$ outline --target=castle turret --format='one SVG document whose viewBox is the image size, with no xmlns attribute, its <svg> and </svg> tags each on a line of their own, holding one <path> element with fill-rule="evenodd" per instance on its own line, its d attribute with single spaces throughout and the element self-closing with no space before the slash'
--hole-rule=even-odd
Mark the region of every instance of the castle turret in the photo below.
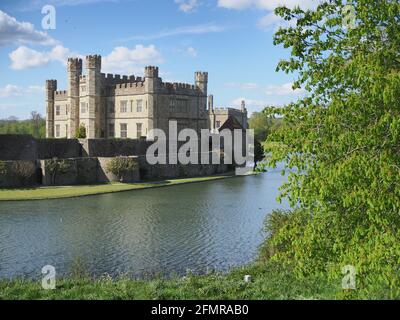
<svg viewBox="0 0 400 320">
<path fill-rule="evenodd" d="M 67 62 L 67 73 L 68 101 L 67 105 L 68 121 L 68 128 L 67 137 L 72 139 L 75 135 L 79 124 L 79 86 L 80 76 L 82 73 L 82 59 L 76 58 L 69 58 Z"/>
<path fill-rule="evenodd" d="M 86 97 L 87 108 L 85 116 L 86 130 L 86 137 L 89 139 L 99 138 L 101 134 L 100 126 L 101 124 L 100 96 L 101 92 L 101 55 L 87 55 L 86 58 L 86 64 L 87 74 L 86 78 L 87 86 L 87 99 Z"/>
<path fill-rule="evenodd" d="M 46 80 L 46 86 L 45 84 L 46 92 L 46 137 L 49 138 L 54 138 L 54 96 L 55 92 L 57 89 L 57 80 Z"/>
<path fill-rule="evenodd" d="M 148 108 L 149 121 L 148 126 L 149 130 L 156 128 L 159 125 L 158 120 L 159 113 L 156 107 L 156 97 L 155 95 L 159 88 L 161 81 L 159 77 L 159 71 L 158 67 L 152 66 L 146 66 L 144 74 L 145 78 L 145 90 L 148 94 L 147 98 Z"/>
<path fill-rule="evenodd" d="M 247 129 L 248 128 L 247 117 L 247 111 L 246 107 L 245 100 L 242 100 L 241 103 L 242 122 L 242 125 L 244 129 Z"/>
<path fill-rule="evenodd" d="M 213 95 L 209 95 L 208 98 L 208 109 L 209 111 L 213 111 L 214 109 Z"/>
<path fill-rule="evenodd" d="M 206 72 L 195 72 L 195 84 L 204 96 L 207 96 L 207 91 L 208 77 L 208 73 Z"/>
<path fill-rule="evenodd" d="M 209 95 L 208 98 L 208 104 L 209 122 L 209 127 L 211 131 L 214 131 L 215 129 L 216 116 L 214 110 L 214 106 L 213 95 Z"/>
</svg>

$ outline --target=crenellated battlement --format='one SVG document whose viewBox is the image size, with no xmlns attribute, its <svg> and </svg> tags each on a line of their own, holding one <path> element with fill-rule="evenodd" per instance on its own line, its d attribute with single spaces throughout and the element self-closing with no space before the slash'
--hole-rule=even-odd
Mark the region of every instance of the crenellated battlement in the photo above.
<svg viewBox="0 0 400 320">
<path fill-rule="evenodd" d="M 57 90 L 59 91 L 55 91 L 54 99 L 57 100 L 66 100 L 68 97 L 68 91 L 66 90 Z"/>
<path fill-rule="evenodd" d="M 145 69 L 145 78 L 158 78 L 159 76 L 159 68 L 154 66 L 146 66 Z"/>
<path fill-rule="evenodd" d="M 50 80 L 46 80 L 46 84 L 45 86 L 46 90 L 51 91 L 56 91 L 57 89 L 57 80 L 51 79 Z"/>
<path fill-rule="evenodd" d="M 235 108 L 229 107 L 216 107 L 218 108 L 214 108 L 213 110 L 215 114 L 225 114 L 229 112 L 237 113 L 241 113 L 244 112 L 240 110 Z"/>
<path fill-rule="evenodd" d="M 67 63 L 67 71 L 70 72 L 74 72 L 81 73 L 82 71 L 82 59 L 78 58 L 68 58 Z"/>
<path fill-rule="evenodd" d="M 100 70 L 101 68 L 101 59 L 102 61 L 101 55 L 87 55 L 86 58 L 86 68 L 89 69 L 93 69 Z"/>
</svg>

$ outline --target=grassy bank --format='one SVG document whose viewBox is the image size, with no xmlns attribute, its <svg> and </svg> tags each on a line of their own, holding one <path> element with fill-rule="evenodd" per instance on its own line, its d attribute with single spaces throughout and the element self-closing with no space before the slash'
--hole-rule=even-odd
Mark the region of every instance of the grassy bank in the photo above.
<svg viewBox="0 0 400 320">
<path fill-rule="evenodd" d="M 43 290 L 39 281 L 35 282 L 20 280 L 15 280 L 11 282 L 0 281 L 0 299 L 332 299 L 338 296 L 340 289 L 317 278 L 302 280 L 295 279 L 291 273 L 276 267 L 257 264 L 248 267 L 234 270 L 227 275 L 223 275 L 215 273 L 201 276 L 195 275 L 172 279 L 134 280 L 126 278 L 112 279 L 105 277 L 95 280 L 85 277 L 75 277 L 57 281 L 57 286 L 55 290 Z M 250 283 L 244 283 L 245 274 L 251 274 L 254 280 Z"/>
<path fill-rule="evenodd" d="M 36 200 L 54 199 L 75 197 L 117 192 L 135 190 L 175 185 L 208 181 L 217 180 L 236 176 L 232 173 L 230 174 L 217 175 L 202 177 L 197 177 L 176 179 L 172 179 L 142 183 L 111 183 L 105 184 L 85 185 L 65 186 L 43 187 L 16 189 L 0 189 L 0 201 Z"/>
</svg>

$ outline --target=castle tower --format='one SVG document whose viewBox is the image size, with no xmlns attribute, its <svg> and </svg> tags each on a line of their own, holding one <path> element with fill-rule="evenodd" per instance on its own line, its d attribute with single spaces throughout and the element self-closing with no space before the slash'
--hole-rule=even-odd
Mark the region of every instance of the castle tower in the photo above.
<svg viewBox="0 0 400 320">
<path fill-rule="evenodd" d="M 213 95 L 209 95 L 208 98 L 208 110 L 210 111 L 214 111 Z"/>
<path fill-rule="evenodd" d="M 156 99 L 155 94 L 159 87 L 160 80 L 159 75 L 159 71 L 158 67 L 150 66 L 146 66 L 144 74 L 145 80 L 145 90 L 148 95 L 147 97 L 148 105 L 148 118 L 149 116 L 148 129 L 150 130 L 156 128 L 159 124 L 158 118 L 159 113 L 156 107 Z"/>
<path fill-rule="evenodd" d="M 198 114 L 197 113 L 198 118 L 201 118 L 202 116 L 207 114 L 207 93 L 208 77 L 208 73 L 206 72 L 195 72 L 195 85 L 200 92 Z M 199 126 L 199 122 L 196 124 L 198 124 L 197 131 L 199 132 L 200 127 Z M 207 121 L 205 121 L 204 126 L 205 127 L 207 127 Z"/>
<path fill-rule="evenodd" d="M 242 125 L 244 129 L 247 129 L 248 128 L 247 117 L 247 111 L 246 107 L 245 100 L 242 100 L 241 103 L 242 122 Z"/>
<path fill-rule="evenodd" d="M 208 75 L 208 73 L 206 72 L 195 72 L 195 84 L 197 87 L 206 98 L 207 95 Z"/>
<path fill-rule="evenodd" d="M 57 80 L 46 80 L 46 86 L 45 84 L 46 92 L 46 137 L 49 138 L 54 138 L 54 107 L 55 109 L 54 102 L 54 96 L 55 92 L 57 89 Z"/>
<path fill-rule="evenodd" d="M 99 138 L 101 130 L 100 126 L 101 122 L 100 116 L 101 114 L 100 106 L 101 84 L 101 55 L 90 55 L 86 57 L 86 64 L 87 74 L 86 78 L 87 84 L 87 105 L 86 122 L 86 137 L 89 139 Z"/>
<path fill-rule="evenodd" d="M 214 106 L 213 95 L 209 95 L 208 98 L 208 104 L 209 122 L 209 127 L 212 132 L 215 128 L 215 124 L 216 118 L 214 110 Z"/>
<path fill-rule="evenodd" d="M 67 105 L 68 113 L 68 127 L 67 138 L 74 138 L 79 124 L 79 86 L 80 76 L 82 73 L 82 60 L 77 58 L 69 58 L 67 62 L 67 79 L 68 99 Z"/>
</svg>

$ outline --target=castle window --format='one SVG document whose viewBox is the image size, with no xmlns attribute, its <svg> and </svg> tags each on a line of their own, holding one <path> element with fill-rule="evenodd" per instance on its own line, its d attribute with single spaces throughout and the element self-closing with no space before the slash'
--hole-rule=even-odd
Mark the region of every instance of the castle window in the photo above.
<svg viewBox="0 0 400 320">
<path fill-rule="evenodd" d="M 55 135 L 56 137 L 60 137 L 60 125 L 58 124 L 56 125 L 55 126 Z"/>
<path fill-rule="evenodd" d="M 132 114 L 133 110 L 133 102 L 135 101 L 131 100 L 130 101 L 130 111 Z"/>
<path fill-rule="evenodd" d="M 87 112 L 87 106 L 85 102 L 82 102 L 81 105 L 81 113 L 83 114 Z"/>
<path fill-rule="evenodd" d="M 142 107 L 143 101 L 141 100 L 137 100 L 136 111 L 138 112 L 142 112 Z"/>
<path fill-rule="evenodd" d="M 108 127 L 108 134 L 109 138 L 113 138 L 115 135 L 115 125 L 112 123 L 110 123 Z"/>
<path fill-rule="evenodd" d="M 121 100 L 120 103 L 120 112 L 122 113 L 126 113 L 127 111 L 127 100 Z"/>
<path fill-rule="evenodd" d="M 142 123 L 138 123 L 136 124 L 137 136 L 136 134 L 137 138 L 140 138 L 142 135 Z"/>
<path fill-rule="evenodd" d="M 220 128 L 221 124 L 221 121 L 216 121 L 216 127 L 219 128 Z"/>
<path fill-rule="evenodd" d="M 56 110 L 56 116 L 59 116 L 60 114 L 60 106 L 58 105 L 57 104 L 55 108 Z"/>
<path fill-rule="evenodd" d="M 66 106 L 66 110 L 65 108 L 66 115 L 68 115 L 70 106 L 68 103 Z"/>
<path fill-rule="evenodd" d="M 174 99 L 170 99 L 170 112 L 175 113 L 176 111 L 176 100 Z"/>
<path fill-rule="evenodd" d="M 66 132 L 65 137 L 68 138 L 68 124 L 65 125 L 65 130 Z"/>
<path fill-rule="evenodd" d="M 127 138 L 127 124 L 125 123 L 121 123 L 120 126 L 120 137 L 123 138 Z"/>
</svg>

